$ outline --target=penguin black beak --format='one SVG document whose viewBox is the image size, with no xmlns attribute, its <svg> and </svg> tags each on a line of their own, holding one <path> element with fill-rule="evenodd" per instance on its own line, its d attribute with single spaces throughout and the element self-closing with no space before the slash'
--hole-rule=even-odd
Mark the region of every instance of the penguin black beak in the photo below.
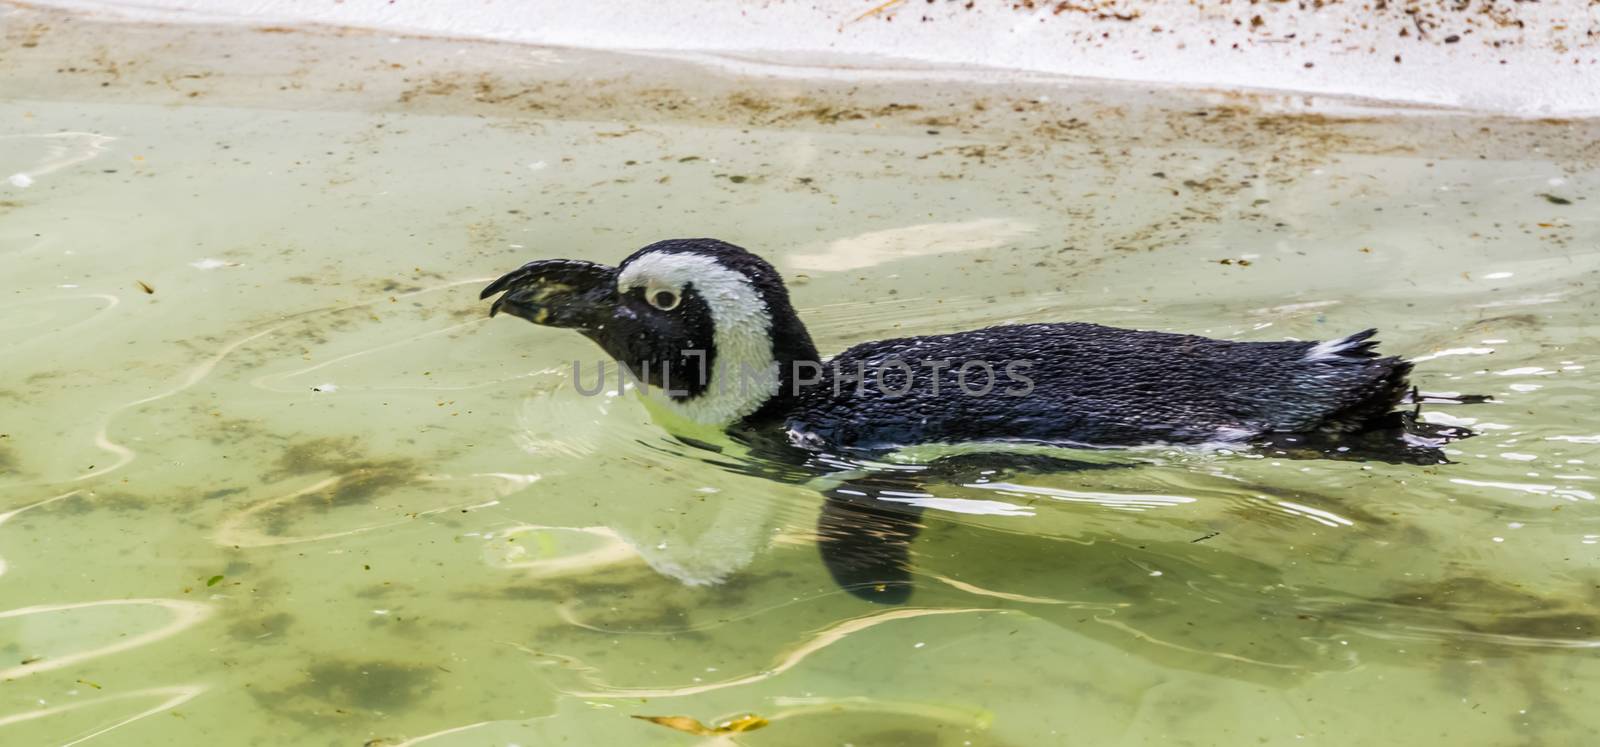
<svg viewBox="0 0 1600 747">
<path fill-rule="evenodd" d="M 483 299 L 504 292 L 490 307 L 491 318 L 502 311 L 539 325 L 562 328 L 595 329 L 613 315 L 618 296 L 615 285 L 616 268 L 580 260 L 555 259 L 531 262 L 490 283 L 479 295 Z"/>
</svg>

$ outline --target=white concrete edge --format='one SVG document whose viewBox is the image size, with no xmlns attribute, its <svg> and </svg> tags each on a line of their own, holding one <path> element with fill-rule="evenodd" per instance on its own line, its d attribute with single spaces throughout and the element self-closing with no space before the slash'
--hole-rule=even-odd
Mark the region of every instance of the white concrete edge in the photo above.
<svg viewBox="0 0 1600 747">
<path fill-rule="evenodd" d="M 1461 11 L 1449 0 L 1380 3 L 1381 13 L 1363 1 L 1304 9 L 1295 4 L 1184 0 L 1038 2 L 935 0 L 729 0 L 607 0 L 588 4 L 554 0 L 481 0 L 475 4 L 373 0 L 35 0 L 36 4 L 139 21 L 351 27 L 401 34 L 661 54 L 716 63 L 750 73 L 794 77 L 906 77 L 969 80 L 1057 80 L 1062 76 L 1134 83 L 1350 97 L 1385 103 L 1531 117 L 1600 117 L 1600 4 L 1563 0 L 1534 4 L 1495 0 Z"/>
</svg>

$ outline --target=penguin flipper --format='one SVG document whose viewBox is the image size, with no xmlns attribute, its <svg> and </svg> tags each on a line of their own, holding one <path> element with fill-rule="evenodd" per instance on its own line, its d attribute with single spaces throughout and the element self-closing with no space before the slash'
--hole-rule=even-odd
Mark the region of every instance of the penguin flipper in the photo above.
<svg viewBox="0 0 1600 747">
<path fill-rule="evenodd" d="M 923 527 L 921 507 L 883 501 L 869 495 L 854 495 L 865 492 L 858 483 L 846 483 L 828 492 L 817 520 L 817 545 L 824 565 L 839 586 L 856 597 L 879 604 L 899 604 L 908 601 L 913 590 L 911 552 L 911 544 Z"/>
</svg>

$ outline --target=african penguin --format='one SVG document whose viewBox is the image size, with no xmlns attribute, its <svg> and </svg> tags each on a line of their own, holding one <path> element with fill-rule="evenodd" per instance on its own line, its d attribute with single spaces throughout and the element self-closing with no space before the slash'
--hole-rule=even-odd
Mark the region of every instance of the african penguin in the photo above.
<svg viewBox="0 0 1600 747">
<path fill-rule="evenodd" d="M 1236 342 L 1175 333 L 1128 330 L 1076 322 L 998 326 L 964 332 L 861 343 L 823 361 L 791 303 L 782 279 L 769 263 L 742 248 L 712 238 L 659 241 L 635 252 L 615 268 L 578 260 L 534 261 L 488 285 L 481 297 L 505 292 L 491 307 L 545 326 L 573 328 L 594 340 L 645 386 L 640 390 L 659 410 L 687 423 L 724 429 L 780 428 L 794 445 L 813 451 L 871 452 L 927 443 L 1016 442 L 1088 447 L 1260 442 L 1291 434 L 1326 436 L 1391 426 L 1391 411 L 1407 397 L 1410 362 L 1376 354 L 1373 329 L 1328 342 Z"/>
<path fill-rule="evenodd" d="M 1409 362 L 1376 354 L 1372 329 L 1329 342 L 1239 342 L 1077 323 L 1025 324 L 863 343 L 822 360 L 774 267 L 744 249 L 713 239 L 679 239 L 650 244 L 613 267 L 585 261 L 556 259 L 531 262 L 491 283 L 480 297 L 502 294 L 491 307 L 545 326 L 575 329 L 598 343 L 632 377 L 649 410 L 683 443 L 720 450 L 688 433 L 724 433 L 755 458 L 715 464 L 788 482 L 826 483 L 815 536 L 824 564 L 842 589 L 876 603 L 902 603 L 912 594 L 911 544 L 923 526 L 922 509 L 938 500 L 926 486 L 961 482 L 975 471 L 984 482 L 999 469 L 1063 472 L 1105 468 L 1082 460 L 1002 452 L 1019 444 L 1084 448 L 1225 444 L 1269 448 L 1281 455 L 1436 464 L 1446 461 L 1441 444 L 1471 432 L 1425 423 L 1395 407 L 1407 401 L 1470 402 L 1478 398 L 1423 398 L 1408 388 Z M 975 444 L 983 453 L 941 457 L 917 468 L 889 470 L 865 460 L 905 446 Z"/>
</svg>

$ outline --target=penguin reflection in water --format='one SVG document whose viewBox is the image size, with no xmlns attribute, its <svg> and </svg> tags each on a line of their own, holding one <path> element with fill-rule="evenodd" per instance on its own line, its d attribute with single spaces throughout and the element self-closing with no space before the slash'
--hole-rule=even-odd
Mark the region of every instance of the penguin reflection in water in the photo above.
<svg viewBox="0 0 1600 747">
<path fill-rule="evenodd" d="M 717 433 L 750 454 L 734 468 L 796 483 L 832 474 L 817 526 L 823 561 L 839 584 L 859 597 L 891 604 L 911 594 L 910 545 L 920 527 L 919 498 L 929 498 L 923 485 L 1005 470 L 1061 471 L 1106 468 L 1103 464 L 1006 450 L 1008 445 L 1029 444 L 1088 449 L 1166 445 L 1230 444 L 1292 455 L 1427 464 L 1447 462 L 1440 447 L 1471 432 L 1423 423 L 1401 405 L 1469 402 L 1478 398 L 1419 396 L 1407 382 L 1411 363 L 1377 354 L 1373 329 L 1325 342 L 1235 342 L 1181 334 L 1120 329 L 1085 323 L 1025 324 L 861 343 L 824 362 L 792 305 L 782 279 L 769 263 L 742 248 L 710 238 L 651 243 L 612 267 L 580 260 L 535 260 L 485 287 L 482 298 L 504 293 L 490 307 L 544 326 L 575 329 L 597 343 L 630 374 L 653 417 L 689 445 L 718 449 L 694 434 Z M 965 445 L 961 453 L 914 467 L 862 471 L 860 462 L 917 445 Z"/>
</svg>

